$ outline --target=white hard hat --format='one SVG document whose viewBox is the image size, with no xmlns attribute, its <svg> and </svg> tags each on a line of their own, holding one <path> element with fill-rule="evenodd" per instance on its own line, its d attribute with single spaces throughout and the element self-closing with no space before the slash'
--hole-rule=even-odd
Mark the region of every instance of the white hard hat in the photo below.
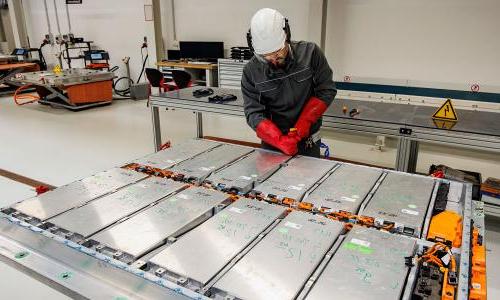
<svg viewBox="0 0 500 300">
<path fill-rule="evenodd" d="M 251 20 L 250 29 L 252 41 L 252 45 L 256 54 L 266 54 L 274 52 L 283 48 L 286 40 L 286 34 L 284 29 L 285 23 L 285 19 L 283 15 L 276 10 L 268 8 L 263 8 L 255 13 Z"/>
</svg>

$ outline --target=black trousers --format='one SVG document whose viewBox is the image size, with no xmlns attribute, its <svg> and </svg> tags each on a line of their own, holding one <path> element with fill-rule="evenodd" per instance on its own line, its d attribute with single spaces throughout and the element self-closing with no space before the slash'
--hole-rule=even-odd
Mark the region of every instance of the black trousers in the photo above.
<svg viewBox="0 0 500 300">
<path fill-rule="evenodd" d="M 302 139 L 298 144 L 298 154 L 301 155 L 319 158 L 320 156 L 320 149 L 321 139 L 319 140 L 311 146 L 310 147 L 306 146 L 306 140 L 308 139 Z M 261 148 L 274 151 L 281 152 L 280 150 L 262 141 L 261 144 Z"/>
</svg>

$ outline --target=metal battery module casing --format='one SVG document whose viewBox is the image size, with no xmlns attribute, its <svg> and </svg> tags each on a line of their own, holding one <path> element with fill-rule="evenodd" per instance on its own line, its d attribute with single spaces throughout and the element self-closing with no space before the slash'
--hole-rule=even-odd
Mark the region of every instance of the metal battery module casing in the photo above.
<svg viewBox="0 0 500 300">
<path fill-rule="evenodd" d="M 23 201 L 11 207 L 22 213 L 43 221 L 66 211 L 74 207 L 79 206 L 122 187 L 138 181 L 146 177 L 147 175 L 124 169 L 114 168 L 66 185 Z"/>
<path fill-rule="evenodd" d="M 312 203 L 317 208 L 323 208 L 333 212 L 342 210 L 356 214 L 361 204 L 382 174 L 382 170 L 355 165 L 343 164 L 329 176 L 313 191 L 302 201 Z"/>
<path fill-rule="evenodd" d="M 405 283 L 409 268 L 405 265 L 405 257 L 413 255 L 416 242 L 412 239 L 399 235 L 384 232 L 373 229 L 355 226 L 346 237 L 311 289 L 306 299 L 329 299 L 333 297 L 337 299 L 400 299 Z"/>
<path fill-rule="evenodd" d="M 434 187 L 434 179 L 419 176 L 396 173 L 389 172 L 366 207 L 360 214 L 371 217 L 382 219 L 385 221 L 393 222 L 405 228 L 405 233 L 419 237 L 421 233 L 424 220 Z"/>
<path fill-rule="evenodd" d="M 251 191 L 255 183 L 263 181 L 279 168 L 281 164 L 287 161 L 290 157 L 277 152 L 257 149 L 242 159 L 221 170 L 216 172 L 208 177 L 207 180 L 209 182 L 215 187 L 227 190 L 233 190 L 240 193 L 247 193 Z"/>
<path fill-rule="evenodd" d="M 297 211 L 293 211 L 286 217 L 253 248 L 214 285 L 214 293 L 223 296 L 233 296 L 239 299 L 294 299 L 300 291 L 327 252 L 331 247 L 343 229 L 343 224 L 339 222 L 330 220 L 323 217 Z"/>
<path fill-rule="evenodd" d="M 197 183 L 201 183 L 213 172 L 219 169 L 245 155 L 253 151 L 253 148 L 233 145 L 225 144 L 203 153 L 189 160 L 180 163 L 169 169 L 170 170 L 176 173 L 184 175 L 185 179 Z"/>
<path fill-rule="evenodd" d="M 195 281 L 198 286 L 204 286 L 219 272 L 239 253 L 243 250 L 279 217 L 285 212 L 285 208 L 269 204 L 262 201 L 247 199 L 240 199 L 229 206 L 195 229 L 182 236 L 178 241 L 153 257 L 150 262 L 163 268 L 180 277 L 185 277 Z"/>
<path fill-rule="evenodd" d="M 306 191 L 310 188 L 326 174 L 330 170 L 337 164 L 332 161 L 301 156 L 296 156 L 286 163 L 286 165 L 279 170 L 265 181 L 254 188 L 254 192 L 263 196 L 264 197 L 275 197 L 279 199 L 288 198 L 299 201 L 304 195 Z"/>
<path fill-rule="evenodd" d="M 59 227 L 82 236 L 87 237 L 97 232 L 119 220 L 157 201 L 182 188 L 184 184 L 170 180 L 152 177 L 135 184 L 122 189 L 117 192 L 98 199 L 87 204 L 69 211 L 47 221 Z"/>
<path fill-rule="evenodd" d="M 170 237 L 176 237 L 184 233 L 204 221 L 212 215 L 214 207 L 227 200 L 228 195 L 218 191 L 205 189 L 200 187 L 191 187 L 174 195 L 167 197 L 155 205 L 108 229 L 105 230 L 91 237 L 91 239 L 111 248 L 117 250 L 124 252 L 135 258 L 137 258 L 152 249 L 162 244 Z"/>
<path fill-rule="evenodd" d="M 152 167 L 154 168 L 163 169 L 169 168 L 185 160 L 193 157 L 201 153 L 221 145 L 220 143 L 215 142 L 206 140 L 196 139 L 192 139 L 176 145 L 170 148 L 148 155 L 132 162 Z"/>
</svg>

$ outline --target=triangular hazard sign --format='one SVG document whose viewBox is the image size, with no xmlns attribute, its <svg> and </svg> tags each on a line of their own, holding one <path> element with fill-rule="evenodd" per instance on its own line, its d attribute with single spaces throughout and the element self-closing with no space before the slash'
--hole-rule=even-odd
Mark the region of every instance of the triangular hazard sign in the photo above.
<svg viewBox="0 0 500 300">
<path fill-rule="evenodd" d="M 449 99 L 433 114 L 432 118 L 435 119 L 445 120 L 456 121 L 458 120 L 457 115 L 453 107 L 452 103 L 450 99 Z"/>
<path fill-rule="evenodd" d="M 440 129 L 445 129 L 450 130 L 454 127 L 457 122 L 456 121 L 452 121 L 437 119 L 433 119 L 433 122 L 436 127 Z"/>
</svg>

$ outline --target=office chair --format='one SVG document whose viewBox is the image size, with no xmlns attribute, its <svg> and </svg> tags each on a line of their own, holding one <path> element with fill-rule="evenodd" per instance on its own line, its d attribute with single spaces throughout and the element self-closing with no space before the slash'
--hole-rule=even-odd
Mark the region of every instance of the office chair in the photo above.
<svg viewBox="0 0 500 300">
<path fill-rule="evenodd" d="M 186 88 L 192 86 L 191 77 L 191 76 L 188 72 L 180 70 L 172 70 L 173 82 L 174 80 L 175 85 L 174 89 L 181 89 Z"/>
<path fill-rule="evenodd" d="M 146 68 L 145 71 L 146 77 L 152 87 L 155 87 L 159 88 L 159 91 L 161 94 L 162 90 L 166 92 L 170 89 L 168 85 L 165 82 L 165 80 L 162 71 L 161 73 L 158 69 L 152 68 Z"/>
</svg>

